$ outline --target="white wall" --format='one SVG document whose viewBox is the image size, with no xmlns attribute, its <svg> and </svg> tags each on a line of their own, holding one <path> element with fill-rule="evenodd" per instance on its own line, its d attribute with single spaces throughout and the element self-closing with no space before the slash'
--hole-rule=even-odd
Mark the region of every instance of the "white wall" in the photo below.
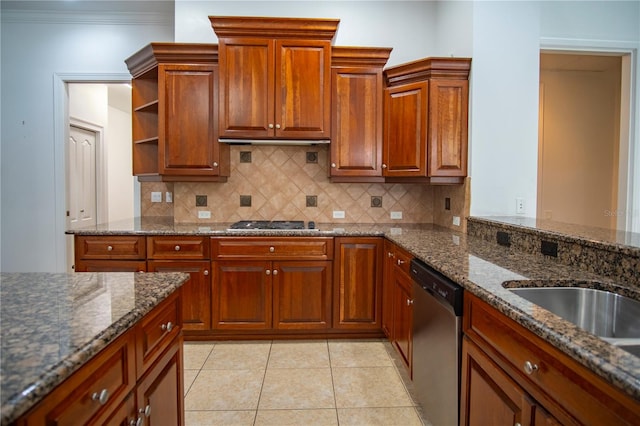
<svg viewBox="0 0 640 426">
<path fill-rule="evenodd" d="M 132 122 L 131 113 L 109 105 L 108 110 L 107 149 L 108 153 L 107 159 L 108 175 L 108 213 L 109 221 L 116 221 L 135 217 L 134 204 L 135 198 L 134 189 L 138 184 L 137 179 L 132 174 L 132 140 Z"/>
<path fill-rule="evenodd" d="M 1 30 L 1 83 L 2 87 L 1 160 L 1 180 L 2 214 L 1 239 L 2 247 L 1 271 L 65 271 L 64 206 L 64 174 L 63 137 L 55 147 L 54 131 L 64 123 L 54 123 L 54 83 L 57 73 L 80 76 L 85 79 L 92 74 L 121 76 L 129 74 L 123 60 L 150 41 L 173 41 L 173 20 L 147 14 L 135 15 L 100 13 L 79 15 L 50 13 L 13 13 L 4 9 L 3 4 Z"/>
<path fill-rule="evenodd" d="M 434 56 L 435 48 L 435 18 L 436 2 L 428 1 L 294 1 L 211 1 L 175 0 L 175 38 L 177 42 L 198 42 L 217 43 L 217 38 L 208 19 L 209 15 L 228 16 L 265 16 L 327 18 L 338 18 L 340 22 L 334 41 L 334 45 L 393 47 L 387 66 L 411 61 L 426 56 Z"/>
</svg>

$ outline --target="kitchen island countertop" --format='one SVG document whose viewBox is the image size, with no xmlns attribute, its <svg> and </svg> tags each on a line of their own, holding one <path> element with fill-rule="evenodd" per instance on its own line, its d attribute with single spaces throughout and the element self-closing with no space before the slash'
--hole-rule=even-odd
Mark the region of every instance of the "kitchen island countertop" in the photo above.
<svg viewBox="0 0 640 426">
<path fill-rule="evenodd" d="M 561 285 L 578 285 L 608 289 L 640 301 L 640 288 L 632 283 L 613 279 L 595 272 L 562 264 L 556 259 L 540 255 L 536 256 L 477 237 L 430 224 L 369 224 L 317 223 L 318 230 L 288 231 L 228 231 L 229 223 L 185 224 L 175 224 L 171 218 L 138 218 L 127 221 L 116 222 L 68 232 L 77 235 L 192 235 L 217 236 L 349 236 L 382 236 L 392 241 L 497 309 L 634 398 L 640 401 L 640 358 L 613 345 L 510 292 L 503 284 L 510 281 L 526 281 L 522 285 L 534 286 L 542 281 L 546 284 L 554 281 Z"/>
<path fill-rule="evenodd" d="M 188 280 L 190 275 L 183 273 L 1 273 L 0 278 L 0 319 L 2 326 L 0 334 L 1 344 L 0 362 L 1 368 L 1 425 L 9 424 L 27 411 L 110 343 L 134 325 L 145 315 Z"/>
</svg>

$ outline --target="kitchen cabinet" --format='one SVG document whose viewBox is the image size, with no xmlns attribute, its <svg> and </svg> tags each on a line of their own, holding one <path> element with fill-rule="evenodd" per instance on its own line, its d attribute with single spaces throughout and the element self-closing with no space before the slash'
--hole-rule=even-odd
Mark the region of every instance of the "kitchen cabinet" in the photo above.
<svg viewBox="0 0 640 426">
<path fill-rule="evenodd" d="M 332 98 L 331 103 L 331 137 L 329 174 L 333 182 L 357 181 L 362 182 L 383 182 L 382 163 L 383 128 L 383 83 L 382 72 L 391 52 L 391 48 L 338 47 L 334 46 L 332 50 L 331 67 Z"/>
<path fill-rule="evenodd" d="M 146 271 L 146 238 L 143 236 L 76 236 L 74 242 L 75 258 L 74 267 L 76 272 L 142 272 Z"/>
<path fill-rule="evenodd" d="M 388 68 L 384 72 L 386 86 L 384 96 L 384 117 L 383 174 L 389 182 L 397 178 L 401 181 L 440 183 L 461 183 L 467 174 L 468 126 L 468 80 L 471 60 L 466 58 L 428 58 Z"/>
<path fill-rule="evenodd" d="M 217 141 L 217 104 L 218 83 L 217 46 L 210 44 L 151 43 L 125 61 L 132 75 L 133 173 L 139 180 L 186 181 L 225 181 L 230 172 L 229 147 Z"/>
<path fill-rule="evenodd" d="M 185 331 L 202 331 L 211 329 L 211 296 L 210 253 L 209 238 L 197 236 L 151 236 L 147 238 L 148 257 L 147 268 L 148 272 L 188 272 L 192 278 L 183 285 L 182 309 L 183 315 L 183 326 Z"/>
<path fill-rule="evenodd" d="M 381 328 L 382 306 L 383 238 L 378 237 L 337 237 L 335 241 L 335 259 L 333 285 L 333 328 L 338 329 L 380 332 Z"/>
<path fill-rule="evenodd" d="M 407 252 L 389 241 L 385 241 L 385 264 L 383 288 L 384 297 L 383 306 L 383 329 L 411 375 L 412 367 L 413 341 L 413 283 L 409 269 L 412 256 Z"/>
<path fill-rule="evenodd" d="M 144 424 L 165 424 L 184 425 L 182 362 L 182 340 L 180 315 L 181 293 L 179 289 L 146 315 L 136 324 L 106 347 L 74 373 L 15 423 L 19 426 L 50 424 L 62 425 L 69 424 L 116 424 L 129 425 L 144 417 Z M 169 328 L 167 322 L 158 322 L 167 318 L 167 310 L 173 322 Z M 141 362 L 143 354 L 147 355 L 145 362 Z"/>
<path fill-rule="evenodd" d="M 228 17 L 209 16 L 210 21 L 219 41 L 220 84 L 219 99 L 219 138 L 296 139 L 330 139 L 331 78 L 331 42 L 337 28 L 338 20 L 318 19 Z"/>
<path fill-rule="evenodd" d="M 242 238 L 214 237 L 212 241 L 214 278 L 213 287 L 213 330 L 225 330 L 266 331 L 274 333 L 280 331 L 311 330 L 325 331 L 330 327 L 331 286 L 333 250 L 332 239 L 323 237 L 313 238 L 295 238 L 246 237 Z"/>
<path fill-rule="evenodd" d="M 463 323 L 464 332 L 461 383 L 461 425 L 488 424 L 514 424 L 519 421 L 522 425 L 559 424 L 640 424 L 640 405 L 636 401 L 571 358 L 469 292 L 465 292 L 465 301 Z"/>
</svg>

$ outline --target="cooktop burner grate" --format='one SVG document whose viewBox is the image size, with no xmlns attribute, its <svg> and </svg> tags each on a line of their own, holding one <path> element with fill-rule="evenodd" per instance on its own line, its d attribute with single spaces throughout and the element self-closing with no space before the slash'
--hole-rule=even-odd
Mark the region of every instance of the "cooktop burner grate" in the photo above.
<svg viewBox="0 0 640 426">
<path fill-rule="evenodd" d="M 251 220 L 242 220 L 231 225 L 230 229 L 235 230 L 305 230 L 305 221 L 278 221 L 280 220 L 273 221 Z M 309 229 L 313 229 L 311 221 L 310 223 Z"/>
</svg>

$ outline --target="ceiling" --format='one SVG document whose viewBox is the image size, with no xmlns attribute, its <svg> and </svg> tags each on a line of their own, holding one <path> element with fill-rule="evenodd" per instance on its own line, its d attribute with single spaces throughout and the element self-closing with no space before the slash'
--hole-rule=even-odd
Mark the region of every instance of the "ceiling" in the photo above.
<svg viewBox="0 0 640 426">
<path fill-rule="evenodd" d="M 1 0 L 0 5 L 2 10 L 33 11 L 84 12 L 108 12 L 131 13 L 147 13 L 174 14 L 174 0 L 77 0 L 23 1 L 13 1 Z"/>
</svg>

